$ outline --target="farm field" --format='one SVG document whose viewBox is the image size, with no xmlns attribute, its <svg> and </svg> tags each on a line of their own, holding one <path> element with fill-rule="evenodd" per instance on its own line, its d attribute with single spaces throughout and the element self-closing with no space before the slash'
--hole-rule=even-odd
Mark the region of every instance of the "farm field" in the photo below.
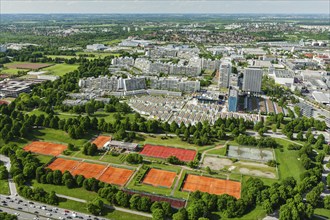
<svg viewBox="0 0 330 220">
<path fill-rule="evenodd" d="M 21 62 L 13 62 L 5 65 L 5 67 L 9 68 L 10 69 L 18 69 L 33 70 L 42 69 L 50 66 L 54 64 L 44 63 L 37 63 Z"/>
<path fill-rule="evenodd" d="M 75 64 L 56 64 L 54 65 L 49 67 L 43 68 L 43 71 L 47 71 L 46 75 L 49 75 L 62 76 L 77 69 L 79 65 Z"/>
</svg>

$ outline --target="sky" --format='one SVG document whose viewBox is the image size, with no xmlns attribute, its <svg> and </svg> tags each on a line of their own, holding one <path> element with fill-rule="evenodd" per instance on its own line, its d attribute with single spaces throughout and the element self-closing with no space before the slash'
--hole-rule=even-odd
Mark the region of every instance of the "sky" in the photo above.
<svg viewBox="0 0 330 220">
<path fill-rule="evenodd" d="M 0 0 L 0 13 L 87 13 L 230 13 L 254 13 L 271 14 L 275 13 L 290 14 L 330 14 L 330 4 L 328 0 L 289 0 L 285 1 L 279 0 L 270 0 L 266 1 L 262 0 L 42 0 Z"/>
</svg>

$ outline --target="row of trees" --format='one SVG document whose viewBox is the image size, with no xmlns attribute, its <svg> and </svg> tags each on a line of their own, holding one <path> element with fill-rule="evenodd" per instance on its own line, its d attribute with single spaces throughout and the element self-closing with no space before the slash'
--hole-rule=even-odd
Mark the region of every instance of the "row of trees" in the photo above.
<svg viewBox="0 0 330 220">
<path fill-rule="evenodd" d="M 277 148 L 279 145 L 273 138 L 269 137 L 262 137 L 259 139 L 258 139 L 253 136 L 249 136 L 240 134 L 235 140 L 236 142 L 241 145 L 247 145 L 256 146 L 260 148 Z"/>
<path fill-rule="evenodd" d="M 46 184 L 63 185 L 70 189 L 71 188 L 79 188 L 81 187 L 89 191 L 98 192 L 98 195 L 102 198 L 104 198 L 112 204 L 140 211 L 149 212 L 153 212 L 157 209 L 158 210 L 155 215 L 159 216 L 167 217 L 171 217 L 172 211 L 170 204 L 166 202 L 152 202 L 150 198 L 146 196 L 132 195 L 119 189 L 115 186 L 110 185 L 100 181 L 94 178 L 90 178 L 86 179 L 81 175 L 72 176 L 70 172 L 66 171 L 62 174 L 62 172 L 58 170 L 52 171 L 41 166 L 36 169 L 36 180 L 41 183 Z M 102 214 L 103 208 L 103 203 L 98 199 L 96 199 L 87 204 L 88 210 L 93 214 L 98 215 Z"/>
<path fill-rule="evenodd" d="M 9 172 L 8 171 L 6 167 L 7 166 L 5 166 L 2 164 L 0 164 L 0 180 L 7 179 L 8 179 Z"/>
<path fill-rule="evenodd" d="M 0 153 L 5 155 L 10 158 L 11 164 L 10 172 L 13 177 L 14 182 L 18 185 L 18 191 L 22 196 L 26 198 L 43 202 L 48 204 L 57 205 L 59 201 L 59 199 L 56 195 L 54 191 L 47 193 L 44 189 L 37 187 L 33 189 L 26 185 L 25 184 L 29 181 L 35 178 L 36 169 L 41 165 L 38 159 L 30 153 L 23 150 L 14 145 L 10 146 L 1 146 Z"/>
<path fill-rule="evenodd" d="M 7 220 L 17 220 L 17 216 L 16 215 L 12 215 L 5 212 L 0 212 L 0 219 Z"/>
</svg>

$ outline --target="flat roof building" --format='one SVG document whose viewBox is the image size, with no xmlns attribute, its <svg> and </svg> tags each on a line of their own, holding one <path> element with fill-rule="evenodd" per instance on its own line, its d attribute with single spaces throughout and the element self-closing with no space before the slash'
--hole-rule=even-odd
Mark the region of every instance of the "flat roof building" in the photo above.
<svg viewBox="0 0 330 220">
<path fill-rule="evenodd" d="M 230 62 L 224 62 L 220 64 L 219 73 L 219 88 L 228 88 L 229 86 L 230 77 L 232 70 L 232 66 Z"/>
<path fill-rule="evenodd" d="M 236 90 L 230 90 L 229 94 L 228 103 L 228 111 L 231 112 L 237 112 L 238 98 L 238 91 Z"/>
<path fill-rule="evenodd" d="M 259 93 L 261 92 L 261 85 L 262 81 L 263 71 L 259 69 L 247 68 L 244 73 L 243 80 L 243 85 L 242 90 L 246 92 Z"/>
</svg>

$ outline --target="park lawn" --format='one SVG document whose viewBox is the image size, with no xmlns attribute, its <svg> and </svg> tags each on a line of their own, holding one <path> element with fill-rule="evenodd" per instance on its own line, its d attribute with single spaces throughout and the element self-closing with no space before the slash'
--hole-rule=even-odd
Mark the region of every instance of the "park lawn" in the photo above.
<svg viewBox="0 0 330 220">
<path fill-rule="evenodd" d="M 131 220 L 144 220 L 151 219 L 146 217 L 120 211 L 107 208 L 105 210 L 105 215 L 101 216 L 111 219 L 122 220 L 130 219 Z M 87 215 L 91 215 L 90 214 L 87 210 L 87 205 L 84 203 L 79 202 L 71 200 L 69 200 L 61 198 L 61 202 L 59 203 L 58 207 L 65 209 L 67 209 L 77 211 L 82 213 L 86 213 Z"/>
<path fill-rule="evenodd" d="M 92 156 L 83 154 L 83 152 L 81 151 L 77 152 L 79 153 L 75 152 L 74 152 L 72 156 L 79 158 L 87 159 L 91 160 L 98 161 L 104 152 L 100 153 L 99 153 L 96 155 Z"/>
<path fill-rule="evenodd" d="M 106 121 L 104 122 L 110 123 L 114 123 L 116 121 L 114 116 L 115 112 L 110 112 L 110 113 L 102 111 L 99 111 L 95 112 L 92 116 L 92 117 L 96 117 L 98 119 L 103 119 Z M 130 120 L 131 121 L 133 121 L 134 117 L 135 114 L 133 113 L 129 113 L 125 114 L 121 114 L 122 116 L 122 121 L 121 119 L 122 123 L 127 116 Z"/>
<path fill-rule="evenodd" d="M 223 216 L 220 215 L 222 214 L 218 212 L 214 212 L 210 219 L 211 220 L 221 219 L 222 220 L 244 220 L 248 219 L 252 220 L 259 220 L 263 219 L 266 215 L 266 213 L 261 206 L 258 206 L 250 212 L 246 214 L 239 218 L 227 218 Z M 221 218 L 218 217 L 222 216 L 221 217 Z"/>
<path fill-rule="evenodd" d="M 41 155 L 36 155 L 36 156 L 42 164 L 46 164 L 50 162 L 51 160 L 52 158 L 53 160 L 53 156 Z"/>
<path fill-rule="evenodd" d="M 330 211 L 329 209 L 321 208 L 316 208 L 314 211 L 314 215 L 322 216 L 324 218 L 319 218 L 315 216 L 314 217 L 313 219 L 322 219 L 326 218 L 330 216 Z"/>
<path fill-rule="evenodd" d="M 32 181 L 33 187 L 41 187 L 47 191 L 48 192 L 54 191 L 58 194 L 59 194 L 76 198 L 81 199 L 88 201 L 90 201 L 98 197 L 97 193 L 95 192 L 88 191 L 83 188 L 75 188 L 69 189 L 65 186 L 61 185 L 45 184 L 39 183 L 35 180 Z"/>
<path fill-rule="evenodd" d="M 300 174 L 304 172 L 305 170 L 301 163 L 298 159 L 299 158 L 298 153 L 298 151 L 290 150 L 287 149 L 288 145 L 292 143 L 291 142 L 281 139 L 275 138 L 276 140 L 279 144 L 283 145 L 283 151 L 282 153 L 280 149 L 275 149 L 276 159 L 278 164 L 279 172 L 279 176 L 280 180 L 282 180 L 288 177 L 294 177 L 297 181 L 299 184 L 300 180 Z"/>
<path fill-rule="evenodd" d="M 117 156 L 114 156 L 109 153 L 108 153 L 99 161 L 105 162 L 119 164 L 123 164 L 125 163 L 125 159 L 127 155 L 125 154 L 121 154 Z M 131 164 L 134 166 L 135 166 L 135 164 Z"/>
<path fill-rule="evenodd" d="M 182 168 L 178 166 L 172 165 L 161 164 L 155 163 L 151 163 L 153 164 L 148 164 L 149 167 L 152 168 L 163 170 L 172 171 L 177 173 L 178 174 L 179 174 Z"/>
<path fill-rule="evenodd" d="M 226 156 L 226 147 L 222 147 L 222 148 L 211 150 L 206 153 L 206 154 L 210 154 L 219 155 Z"/>
<path fill-rule="evenodd" d="M 127 189 L 131 189 L 145 192 L 162 195 L 170 196 L 170 194 L 172 190 L 171 188 L 160 187 L 156 187 L 149 185 L 141 183 L 136 183 L 134 178 L 126 187 Z M 175 181 L 174 181 L 172 186 L 174 186 Z"/>
<path fill-rule="evenodd" d="M 95 117 L 98 119 L 104 119 L 105 121 L 105 122 L 109 123 L 109 122 L 113 123 L 116 121 L 113 115 L 117 113 L 110 113 L 103 111 L 98 111 L 96 112 L 89 117 Z M 61 119 L 75 118 L 81 116 L 87 116 L 87 114 L 78 114 L 66 112 L 56 112 L 57 116 Z M 127 113 L 129 114 L 122 115 L 122 120 L 120 121 L 124 121 L 126 117 L 129 117 L 131 121 L 134 119 L 134 113 Z"/>
<path fill-rule="evenodd" d="M 10 195 L 10 191 L 9 187 L 8 180 L 0 180 L 0 194 L 9 195 Z"/>
<path fill-rule="evenodd" d="M 42 111 L 38 109 L 33 109 L 33 110 L 29 112 L 25 112 L 23 113 L 27 113 L 29 116 L 34 115 L 38 116 L 43 114 L 45 117 L 49 115 L 47 113 Z"/>
<path fill-rule="evenodd" d="M 122 220 L 149 220 L 152 219 L 144 216 L 142 216 L 133 214 L 116 210 L 111 209 L 107 208 L 106 210 L 106 214 L 103 216 L 109 219 Z"/>
<path fill-rule="evenodd" d="M 79 56 L 80 54 L 89 55 L 93 55 L 96 57 L 90 57 L 88 58 L 97 59 L 102 58 L 113 55 L 114 56 L 118 57 L 122 54 L 119 53 L 107 52 L 79 52 L 75 53 Z"/>
<path fill-rule="evenodd" d="M 62 76 L 65 75 L 67 73 L 71 72 L 77 69 L 78 69 L 79 65 L 77 64 L 55 64 L 55 65 L 41 69 L 44 71 L 49 71 L 45 74 L 48 75 Z"/>
<path fill-rule="evenodd" d="M 197 149 L 196 145 L 190 144 L 181 140 L 179 137 L 175 136 L 176 137 L 169 136 L 165 137 L 165 136 L 156 135 L 152 134 L 148 135 L 144 134 L 137 134 L 137 143 L 140 144 L 144 145 L 147 144 L 158 145 L 176 147 L 188 149 L 198 150 Z M 162 137 L 164 137 L 167 139 L 162 139 Z"/>
<path fill-rule="evenodd" d="M 29 70 L 25 69 L 21 69 L 7 68 L 8 69 L 4 69 L 0 70 L 0 73 L 3 74 L 17 75 L 19 71 L 25 71 L 25 72 Z"/>
<path fill-rule="evenodd" d="M 28 140 L 37 140 L 53 142 L 60 143 L 66 145 L 69 143 L 71 143 L 78 147 L 81 146 L 92 138 L 94 134 L 90 133 L 86 134 L 85 138 L 81 139 L 73 139 L 69 137 L 68 133 L 65 132 L 65 131 L 48 128 L 40 128 L 36 129 L 33 129 L 29 136 Z"/>
</svg>

